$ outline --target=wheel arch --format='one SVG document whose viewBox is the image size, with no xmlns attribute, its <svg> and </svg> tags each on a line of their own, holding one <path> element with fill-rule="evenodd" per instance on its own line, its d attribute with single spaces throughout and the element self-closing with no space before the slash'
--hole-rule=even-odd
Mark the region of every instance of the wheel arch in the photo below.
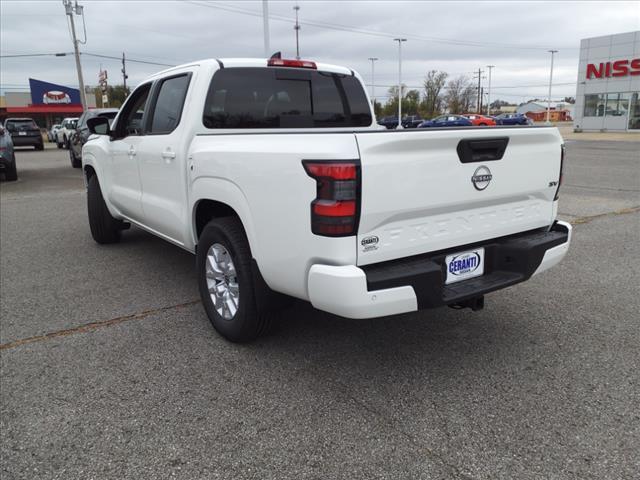
<svg viewBox="0 0 640 480">
<path fill-rule="evenodd" d="M 191 232 L 194 246 L 197 246 L 198 240 L 204 226 L 212 219 L 235 215 L 240 221 L 244 229 L 254 260 L 259 258 L 259 250 L 255 240 L 255 232 L 250 208 L 245 196 L 237 185 L 230 181 L 218 178 L 207 178 L 198 178 L 192 185 L 191 220 Z"/>
</svg>

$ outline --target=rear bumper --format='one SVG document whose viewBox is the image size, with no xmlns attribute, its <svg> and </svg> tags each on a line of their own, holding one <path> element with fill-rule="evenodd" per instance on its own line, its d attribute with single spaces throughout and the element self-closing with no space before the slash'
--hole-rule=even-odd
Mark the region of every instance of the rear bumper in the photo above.
<svg viewBox="0 0 640 480">
<path fill-rule="evenodd" d="M 12 141 L 14 146 L 38 146 L 43 144 L 43 140 L 41 136 L 12 136 Z"/>
<path fill-rule="evenodd" d="M 478 244 L 461 246 L 454 249 L 361 267 L 345 266 L 313 265 L 309 272 L 308 282 L 309 298 L 315 308 L 348 318 L 369 318 L 397 314 L 458 303 L 519 283 L 559 263 L 567 253 L 571 239 L 572 226 L 564 222 L 555 222 L 550 231 L 537 231 L 514 235 Z M 481 246 L 485 248 L 485 272 L 483 276 L 445 286 L 445 257 L 449 254 Z"/>
</svg>

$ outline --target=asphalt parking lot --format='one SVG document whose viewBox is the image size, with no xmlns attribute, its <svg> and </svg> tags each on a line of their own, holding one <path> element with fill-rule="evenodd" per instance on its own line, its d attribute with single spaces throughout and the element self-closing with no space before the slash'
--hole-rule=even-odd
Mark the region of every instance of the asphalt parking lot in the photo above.
<svg viewBox="0 0 640 480">
<path fill-rule="evenodd" d="M 567 259 L 558 267 L 524 283 L 488 296 L 485 310 L 476 313 L 444 309 L 372 320 L 346 320 L 320 312 L 301 302 L 283 314 L 273 334 L 250 345 L 229 344 L 213 331 L 199 303 L 192 255 L 132 227 L 119 245 L 101 246 L 92 241 L 87 224 L 84 187 L 80 171 L 71 168 L 66 151 L 48 147 L 44 152 L 17 151 L 19 182 L 0 184 L 0 414 L 1 479 L 431 479 L 633 479 L 640 473 L 640 293 L 640 148 L 637 142 L 569 142 L 565 184 L 561 192 L 560 216 L 574 223 L 574 241 Z"/>
</svg>

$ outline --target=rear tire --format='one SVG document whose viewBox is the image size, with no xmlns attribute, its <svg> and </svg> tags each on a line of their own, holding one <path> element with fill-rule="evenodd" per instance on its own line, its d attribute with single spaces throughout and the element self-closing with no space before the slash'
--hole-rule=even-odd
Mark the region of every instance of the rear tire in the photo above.
<svg viewBox="0 0 640 480">
<path fill-rule="evenodd" d="M 107 244 L 120 242 L 121 232 L 124 226 L 123 222 L 112 217 L 105 203 L 98 180 L 97 176 L 93 175 L 88 182 L 87 202 L 88 210 L 89 223 L 92 236 L 95 241 L 100 244 Z"/>
<path fill-rule="evenodd" d="M 73 147 L 69 147 L 69 155 L 71 164 L 73 168 L 81 168 L 82 164 L 81 159 L 78 159 L 75 154 L 74 151 Z"/>
<path fill-rule="evenodd" d="M 56 144 L 58 149 L 62 149 L 63 148 L 63 144 L 57 141 L 57 138 L 56 140 Z"/>
<path fill-rule="evenodd" d="M 12 165 L 5 170 L 5 177 L 6 181 L 15 181 L 18 179 L 16 162 L 15 161 L 15 156 Z"/>
<path fill-rule="evenodd" d="M 233 342 L 248 342 L 266 333 L 270 328 L 272 313 L 259 311 L 256 299 L 262 287 L 254 281 L 251 265 L 252 257 L 249 245 L 242 224 L 237 217 L 225 217 L 211 221 L 205 226 L 199 239 L 196 258 L 198 282 L 202 301 L 207 315 L 213 326 L 220 335 Z"/>
<path fill-rule="evenodd" d="M 35 146 L 35 150 L 40 151 L 44 150 L 44 145 L 45 144 L 41 143 Z"/>
</svg>

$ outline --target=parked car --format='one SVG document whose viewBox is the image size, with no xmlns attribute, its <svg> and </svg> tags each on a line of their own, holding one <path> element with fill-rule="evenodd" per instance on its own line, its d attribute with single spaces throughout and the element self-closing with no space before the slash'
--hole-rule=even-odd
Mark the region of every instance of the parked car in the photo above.
<svg viewBox="0 0 640 480">
<path fill-rule="evenodd" d="M 520 114 L 501 114 L 495 117 L 494 117 L 497 124 L 500 125 L 532 125 L 533 123 L 529 118 L 524 115 Z"/>
<path fill-rule="evenodd" d="M 61 128 L 61 124 L 54 124 L 47 132 L 47 137 L 49 142 L 53 142 L 52 143 L 56 141 L 56 135 L 57 131 Z"/>
<path fill-rule="evenodd" d="M 78 117 L 69 117 L 62 120 L 61 128 L 56 132 L 56 143 L 58 148 L 68 148 L 68 141 L 72 133 L 76 128 Z"/>
<path fill-rule="evenodd" d="M 398 125 L 398 117 L 391 116 L 387 116 L 382 118 L 377 121 L 378 124 L 383 126 L 387 128 L 388 129 L 396 129 Z"/>
<path fill-rule="evenodd" d="M 89 138 L 91 133 L 87 126 L 87 120 L 91 118 L 100 117 L 107 118 L 111 123 L 118 113 L 118 108 L 106 108 L 104 109 L 93 109 L 85 111 L 78 120 L 75 130 L 72 131 L 68 140 L 69 149 L 69 153 L 71 164 L 74 168 L 80 168 L 82 161 L 82 148 Z"/>
<path fill-rule="evenodd" d="M 89 228 L 96 243 L 117 243 L 128 224 L 136 225 L 196 255 L 196 273 L 203 306 L 214 328 L 230 341 L 248 341 L 263 333 L 276 310 L 288 296 L 310 301 L 315 308 L 348 318 L 370 318 L 447 305 L 481 310 L 485 294 L 524 281 L 562 261 L 570 244 L 571 224 L 556 221 L 564 151 L 562 139 L 556 127 L 505 129 L 497 135 L 494 129 L 383 131 L 376 125 L 361 76 L 348 68 L 300 60 L 205 59 L 169 69 L 147 78 L 129 95 L 112 126 L 104 116 L 86 120 L 94 137 L 83 146 L 82 157 L 87 190 Z M 304 80 L 308 90 L 300 89 L 295 79 Z M 314 110 L 310 100 L 324 108 Z"/>
<path fill-rule="evenodd" d="M 0 125 L 0 172 L 4 173 L 6 181 L 13 181 L 17 180 L 17 171 L 15 155 L 12 139 L 7 129 Z"/>
<path fill-rule="evenodd" d="M 463 116 L 471 121 L 472 125 L 477 126 L 496 126 L 496 121 L 493 117 L 477 114 L 467 114 Z"/>
<path fill-rule="evenodd" d="M 11 136 L 14 147 L 23 146 L 32 146 L 37 150 L 44 150 L 44 142 L 40 129 L 33 119 L 29 118 L 7 118 L 5 121 L 4 126 Z"/>
<path fill-rule="evenodd" d="M 401 124 L 403 128 L 417 128 L 417 126 L 425 120 L 418 115 L 414 115 L 412 116 L 407 116 L 402 120 Z"/>
<path fill-rule="evenodd" d="M 424 121 L 419 124 L 417 128 L 440 127 L 470 126 L 472 126 L 472 122 L 467 118 L 461 115 L 442 115 L 430 120 Z"/>
</svg>

